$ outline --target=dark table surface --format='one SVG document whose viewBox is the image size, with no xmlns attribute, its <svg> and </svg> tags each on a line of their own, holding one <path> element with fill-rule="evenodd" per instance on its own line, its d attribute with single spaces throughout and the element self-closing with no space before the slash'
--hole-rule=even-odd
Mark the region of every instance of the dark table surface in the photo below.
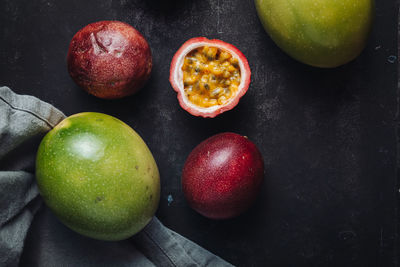
<svg viewBox="0 0 400 267">
<path fill-rule="evenodd" d="M 398 138 L 397 35 L 397 2 L 388 0 L 376 1 L 376 20 L 365 51 L 356 60 L 342 67 L 324 70 L 306 66 L 291 59 L 275 46 L 261 26 L 252 0 L 135 0 L 105 1 L 55 0 L 43 1 L 1 0 L 0 5 L 0 85 L 8 86 L 18 93 L 34 95 L 54 105 L 68 115 L 84 111 L 98 111 L 118 117 L 130 125 L 144 138 L 154 155 L 160 169 L 162 186 L 160 206 L 157 215 L 165 225 L 236 265 L 243 266 L 399 266 L 399 219 Z M 180 175 L 186 157 L 197 144 L 210 136 L 225 131 L 232 131 L 249 137 L 261 149 L 267 170 L 261 193 L 255 205 L 239 218 L 223 221 L 213 221 L 200 216 L 189 208 L 183 196 L 180 185 Z M 133 25 L 147 38 L 152 49 L 154 65 L 151 79 L 139 94 L 121 100 L 107 101 L 90 96 L 74 84 L 67 72 L 65 59 L 69 42 L 76 31 L 89 23 L 106 19 L 117 19 Z M 168 82 L 170 62 L 174 53 L 185 40 L 198 36 L 221 39 L 235 45 L 247 56 L 252 70 L 252 83 L 248 92 L 235 109 L 214 119 L 204 119 L 191 116 L 178 105 L 175 93 Z M 38 252 L 29 238 L 25 263 Z M 40 221 L 33 224 L 43 228 Z"/>
</svg>

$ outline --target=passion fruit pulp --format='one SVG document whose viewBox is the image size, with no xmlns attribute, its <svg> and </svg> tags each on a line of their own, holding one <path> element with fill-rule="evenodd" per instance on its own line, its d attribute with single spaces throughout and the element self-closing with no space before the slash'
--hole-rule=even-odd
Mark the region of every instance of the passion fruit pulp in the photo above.
<svg viewBox="0 0 400 267">
<path fill-rule="evenodd" d="M 181 107 L 193 115 L 205 117 L 214 117 L 235 107 L 238 103 L 241 97 L 247 92 L 250 82 L 251 71 L 246 57 L 234 46 L 220 40 L 211 40 L 201 37 L 191 39 L 184 43 L 174 56 L 171 64 L 170 73 L 170 82 L 175 91 L 178 93 L 178 99 Z"/>
</svg>

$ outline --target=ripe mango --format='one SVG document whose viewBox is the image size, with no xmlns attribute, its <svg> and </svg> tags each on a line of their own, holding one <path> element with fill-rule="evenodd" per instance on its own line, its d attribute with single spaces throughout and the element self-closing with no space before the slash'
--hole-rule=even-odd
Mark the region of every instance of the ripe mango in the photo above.
<svg viewBox="0 0 400 267">
<path fill-rule="evenodd" d="M 372 24 L 374 13 L 374 0 L 255 0 L 256 8 L 260 19 L 265 29 L 276 44 L 284 51 L 295 59 L 306 64 L 317 67 L 328 68 L 336 67 L 347 63 L 357 57 L 361 52 L 365 46 Z"/>
</svg>

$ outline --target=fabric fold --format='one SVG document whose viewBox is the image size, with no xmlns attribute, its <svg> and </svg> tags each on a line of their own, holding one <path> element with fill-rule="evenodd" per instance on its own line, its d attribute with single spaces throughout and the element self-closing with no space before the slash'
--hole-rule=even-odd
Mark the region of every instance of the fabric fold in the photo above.
<svg viewBox="0 0 400 267">
<path fill-rule="evenodd" d="M 139 233 L 130 239 L 118 242 L 108 242 L 95 240 L 81 236 L 62 225 L 42 203 L 35 181 L 34 172 L 35 158 L 37 149 L 43 136 L 63 119 L 65 115 L 51 105 L 31 96 L 15 94 L 9 87 L 0 87 L 0 266 L 16 266 L 20 265 L 39 266 L 52 266 L 60 264 L 64 266 L 206 266 L 233 266 L 220 258 L 164 226 L 156 217 Z M 24 254 L 22 262 L 20 256 Z"/>
<path fill-rule="evenodd" d="M 34 216 L 41 204 L 41 201 L 38 196 L 38 190 L 34 180 L 34 163 L 36 151 L 41 138 L 44 134 L 65 117 L 63 113 L 59 111 L 50 105 L 32 96 L 23 96 L 15 94 L 8 87 L 0 87 L 0 266 L 13 266 L 18 264 L 22 251 L 25 238 Z"/>
</svg>

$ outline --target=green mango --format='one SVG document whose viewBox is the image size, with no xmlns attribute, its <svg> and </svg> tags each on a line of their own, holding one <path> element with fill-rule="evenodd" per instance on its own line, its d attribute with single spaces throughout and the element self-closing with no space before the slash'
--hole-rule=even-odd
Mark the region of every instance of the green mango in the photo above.
<svg viewBox="0 0 400 267">
<path fill-rule="evenodd" d="M 66 118 L 46 135 L 39 146 L 36 162 L 36 178 L 40 192 L 45 202 L 61 222 L 73 230 L 83 235 L 102 240 L 120 240 L 128 238 L 142 229 L 152 218 L 158 206 L 160 195 L 160 183 L 159 172 L 155 161 L 149 149 L 139 135 L 131 128 L 121 121 L 111 116 L 99 113 L 87 112 L 77 114 Z"/>
<path fill-rule="evenodd" d="M 365 46 L 372 24 L 375 9 L 374 0 L 255 0 L 255 5 L 260 19 L 265 29 L 273 40 L 281 49 L 294 58 L 299 61 L 312 66 L 326 68 L 330 68 L 339 66 L 348 63 L 359 55 Z"/>
</svg>

